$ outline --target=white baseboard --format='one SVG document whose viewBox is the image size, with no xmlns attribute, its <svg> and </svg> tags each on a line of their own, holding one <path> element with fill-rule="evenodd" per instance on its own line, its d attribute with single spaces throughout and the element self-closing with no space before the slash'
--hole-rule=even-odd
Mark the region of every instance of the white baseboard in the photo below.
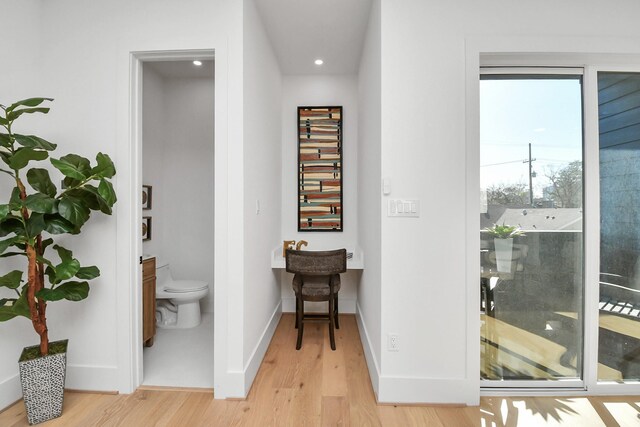
<svg viewBox="0 0 640 427">
<path fill-rule="evenodd" d="M 113 392 L 117 390 L 117 380 L 118 372 L 116 367 L 89 366 L 75 365 L 67 365 L 67 369 L 65 383 L 65 388 L 77 390 L 83 390 Z M 18 373 L 0 383 L 0 411 L 4 409 L 22 398 L 22 390 Z"/>
<path fill-rule="evenodd" d="M 356 302 L 357 313 L 356 311 L 356 318 L 359 331 L 367 365 L 374 393 L 378 399 L 380 371 L 378 362 L 375 356 L 366 326 L 362 317 L 362 310 Z"/>
<path fill-rule="evenodd" d="M 356 314 L 356 299 L 347 299 L 339 298 L 339 312 L 346 314 Z M 305 302 L 305 312 L 310 313 L 327 313 L 327 302 Z M 282 313 L 295 313 L 295 297 L 286 297 L 282 299 Z"/>
<path fill-rule="evenodd" d="M 14 403 L 22 397 L 22 390 L 18 374 L 17 374 L 1 382 L 0 383 L 0 412 L 6 408 Z"/>
<path fill-rule="evenodd" d="M 281 317 L 282 311 L 282 302 L 279 302 L 275 308 L 269 321 L 246 364 L 243 371 L 228 371 L 225 378 L 224 396 L 216 392 L 216 398 L 246 398 L 249 392 L 272 338 Z"/>
<path fill-rule="evenodd" d="M 247 363 L 244 368 L 244 392 L 243 397 L 247 396 L 271 341 L 282 314 L 282 301 L 276 307 L 264 331 L 254 349 Z"/>
<path fill-rule="evenodd" d="M 464 379 L 445 379 L 410 377 L 394 377 L 381 375 L 380 380 L 378 398 L 378 402 L 383 403 L 394 403 L 411 404 L 415 403 L 426 404 L 444 404 L 477 405 L 479 397 L 479 390 L 469 385 L 474 383 Z"/>
<path fill-rule="evenodd" d="M 102 391 L 107 391 L 112 392 L 118 390 L 118 368 L 109 366 L 73 365 L 67 365 L 67 370 L 65 384 L 65 388 L 77 390 Z"/>
</svg>

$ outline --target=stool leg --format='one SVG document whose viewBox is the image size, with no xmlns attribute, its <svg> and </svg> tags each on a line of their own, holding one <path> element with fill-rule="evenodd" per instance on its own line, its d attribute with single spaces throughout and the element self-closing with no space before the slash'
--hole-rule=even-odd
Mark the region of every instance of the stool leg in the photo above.
<svg viewBox="0 0 640 427">
<path fill-rule="evenodd" d="M 296 350 L 300 350 L 302 343 L 302 339 L 304 324 L 303 320 L 304 316 L 304 301 L 302 298 L 298 298 L 299 302 L 299 310 L 297 311 L 298 329 L 297 342 L 296 346 Z"/>
<path fill-rule="evenodd" d="M 295 329 L 298 329 L 298 318 L 299 304 L 299 300 L 297 296 L 296 297 L 296 312 L 295 325 Z"/>
<path fill-rule="evenodd" d="M 330 342 L 331 348 L 332 350 L 336 350 L 334 331 L 335 318 L 334 311 L 335 297 L 334 299 L 333 297 L 329 299 L 329 328 Z"/>
<path fill-rule="evenodd" d="M 338 294 L 335 294 L 335 325 L 336 329 L 340 329 L 339 321 L 339 317 L 338 298 Z"/>
</svg>

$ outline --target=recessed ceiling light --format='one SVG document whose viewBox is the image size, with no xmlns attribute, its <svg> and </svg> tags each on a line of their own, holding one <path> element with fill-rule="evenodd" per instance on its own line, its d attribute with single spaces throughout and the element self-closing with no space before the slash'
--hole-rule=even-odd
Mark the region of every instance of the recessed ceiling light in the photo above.
<svg viewBox="0 0 640 427">
<path fill-rule="evenodd" d="M 317 65 L 322 65 L 324 61 L 321 59 L 317 59 L 313 62 Z"/>
<path fill-rule="evenodd" d="M 202 64 L 202 62 L 198 60 L 194 60 L 193 63 L 196 66 L 201 66 Z"/>
</svg>

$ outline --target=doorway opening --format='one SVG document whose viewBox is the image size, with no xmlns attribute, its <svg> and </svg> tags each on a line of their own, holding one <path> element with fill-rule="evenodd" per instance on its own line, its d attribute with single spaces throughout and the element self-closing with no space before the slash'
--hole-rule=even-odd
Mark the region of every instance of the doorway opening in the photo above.
<svg viewBox="0 0 640 427">
<path fill-rule="evenodd" d="M 214 380 L 214 262 L 214 146 L 215 64 L 212 53 L 195 53 L 158 59 L 142 60 L 140 100 L 140 154 L 137 165 L 142 194 L 136 210 L 141 222 L 141 268 L 139 308 L 141 315 L 139 348 L 143 348 L 138 357 L 138 383 L 147 386 L 213 388 Z"/>
</svg>

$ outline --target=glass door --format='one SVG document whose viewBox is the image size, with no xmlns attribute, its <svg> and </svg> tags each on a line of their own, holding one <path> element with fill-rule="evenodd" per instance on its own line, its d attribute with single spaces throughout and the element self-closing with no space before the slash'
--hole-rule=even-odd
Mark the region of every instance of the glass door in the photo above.
<svg viewBox="0 0 640 427">
<path fill-rule="evenodd" d="M 483 387 L 583 387 L 583 308 L 584 304 L 583 263 L 583 150 L 582 78 L 581 70 L 537 71 L 523 75 L 512 69 L 501 72 L 488 70 L 482 74 L 480 85 L 480 116 L 481 248 L 480 252 L 481 378 Z"/>
<path fill-rule="evenodd" d="M 598 98 L 599 160 L 600 192 L 600 263 L 598 331 L 598 357 L 597 378 L 599 382 L 629 383 L 640 381 L 640 73 L 616 72 L 597 72 Z"/>
</svg>

